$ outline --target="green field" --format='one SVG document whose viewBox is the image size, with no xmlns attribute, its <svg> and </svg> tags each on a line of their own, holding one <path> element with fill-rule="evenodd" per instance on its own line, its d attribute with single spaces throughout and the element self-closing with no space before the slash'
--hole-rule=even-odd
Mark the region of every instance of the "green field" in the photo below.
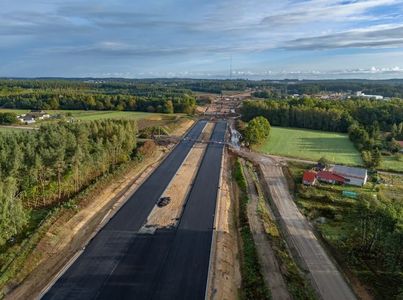
<svg viewBox="0 0 403 300">
<path fill-rule="evenodd" d="M 311 130 L 289 128 L 273 127 L 272 128 L 269 139 L 262 145 L 257 148 L 259 151 L 275 155 L 291 157 L 305 159 L 315 161 L 319 160 L 321 157 L 325 157 L 332 162 L 349 165 L 362 165 L 362 160 L 360 154 L 355 148 L 346 134 Z"/>
</svg>

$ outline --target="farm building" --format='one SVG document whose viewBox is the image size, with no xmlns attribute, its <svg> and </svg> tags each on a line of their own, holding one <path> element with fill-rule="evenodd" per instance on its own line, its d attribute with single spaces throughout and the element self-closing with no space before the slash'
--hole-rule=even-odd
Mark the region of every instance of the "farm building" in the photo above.
<svg viewBox="0 0 403 300">
<path fill-rule="evenodd" d="M 366 169 L 360 168 L 343 166 L 339 165 L 335 165 L 329 170 L 334 174 L 345 178 L 345 183 L 352 185 L 358 186 L 362 186 L 366 183 L 368 178 L 367 171 Z"/>
<path fill-rule="evenodd" d="M 319 171 L 316 176 L 319 181 L 334 184 L 342 184 L 346 183 L 346 178 L 345 178 L 342 176 L 341 176 L 329 171 Z"/>
<path fill-rule="evenodd" d="M 303 180 L 302 180 L 304 185 L 315 185 L 316 181 L 316 172 L 310 171 L 305 171 L 303 175 Z"/>
</svg>

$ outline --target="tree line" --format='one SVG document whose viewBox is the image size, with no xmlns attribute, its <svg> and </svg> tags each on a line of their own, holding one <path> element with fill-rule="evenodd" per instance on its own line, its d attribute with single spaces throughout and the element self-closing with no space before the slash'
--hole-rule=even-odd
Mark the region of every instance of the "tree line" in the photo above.
<svg viewBox="0 0 403 300">
<path fill-rule="evenodd" d="M 0 107 L 9 108 L 53 110 L 61 109 L 82 110 L 114 110 L 137 111 L 168 113 L 193 113 L 195 109 L 196 103 L 195 97 L 190 90 L 168 86 L 153 84 L 103 83 L 92 83 L 76 81 L 45 81 L 27 80 L 25 81 L 0 81 Z"/>
<path fill-rule="evenodd" d="M 124 120 L 101 120 L 85 123 L 64 123 L 44 125 L 38 130 L 8 134 L 0 134 L 0 245 L 19 232 L 26 224 L 29 210 L 38 208 L 51 206 L 72 196 L 90 184 L 93 180 L 135 156 L 137 127 L 135 122 Z"/>
<path fill-rule="evenodd" d="M 365 166 L 372 168 L 379 166 L 381 159 L 381 151 L 384 150 L 392 152 L 396 152 L 400 149 L 395 140 L 403 136 L 402 132 L 403 130 L 403 100 L 385 101 L 365 100 L 331 101 L 303 98 L 305 99 L 271 100 L 252 100 L 244 102 L 241 111 L 243 120 L 248 121 L 257 116 L 262 116 L 269 120 L 271 125 L 286 127 L 293 127 L 327 131 L 348 132 L 350 139 L 361 153 Z M 381 130 L 392 133 L 385 138 L 381 134 Z"/>
</svg>

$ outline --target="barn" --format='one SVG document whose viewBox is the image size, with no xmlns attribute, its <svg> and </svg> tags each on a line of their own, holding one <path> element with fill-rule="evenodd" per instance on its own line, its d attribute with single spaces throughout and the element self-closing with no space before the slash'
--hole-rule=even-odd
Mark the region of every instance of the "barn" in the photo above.
<svg viewBox="0 0 403 300">
<path fill-rule="evenodd" d="M 358 186 L 364 186 L 367 181 L 368 177 L 367 170 L 363 168 L 352 167 L 337 165 L 335 165 L 329 170 L 333 173 L 337 175 L 345 178 L 347 184 Z"/>
</svg>

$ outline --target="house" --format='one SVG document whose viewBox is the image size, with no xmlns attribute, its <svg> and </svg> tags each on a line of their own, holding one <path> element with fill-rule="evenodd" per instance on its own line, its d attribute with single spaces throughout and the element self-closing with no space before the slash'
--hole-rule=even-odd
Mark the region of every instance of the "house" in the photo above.
<svg viewBox="0 0 403 300">
<path fill-rule="evenodd" d="M 334 184 L 341 184 L 339 185 L 346 183 L 346 178 L 344 178 L 344 177 L 329 171 L 319 171 L 316 176 L 319 181 Z"/>
<path fill-rule="evenodd" d="M 304 185 L 315 185 L 316 181 L 316 172 L 312 171 L 305 171 L 303 175 L 303 177 L 302 181 Z"/>
<path fill-rule="evenodd" d="M 21 122 L 28 125 L 28 124 L 32 124 L 35 123 L 35 118 L 34 118 L 30 116 L 26 116 L 18 118 L 20 121 Z"/>
<path fill-rule="evenodd" d="M 28 116 L 30 116 L 36 119 L 41 120 L 47 119 L 50 118 L 50 115 L 44 111 L 30 111 L 32 112 L 25 114 Z"/>
<path fill-rule="evenodd" d="M 18 120 L 23 123 L 27 124 L 31 124 L 36 122 L 38 120 L 42 120 L 50 118 L 51 116 L 47 113 L 43 111 L 31 111 L 31 112 L 17 116 Z"/>
<path fill-rule="evenodd" d="M 367 170 L 363 168 L 350 167 L 338 165 L 334 165 L 330 170 L 333 174 L 340 176 L 346 179 L 346 183 L 357 186 L 364 186 L 367 181 L 368 177 Z"/>
</svg>

